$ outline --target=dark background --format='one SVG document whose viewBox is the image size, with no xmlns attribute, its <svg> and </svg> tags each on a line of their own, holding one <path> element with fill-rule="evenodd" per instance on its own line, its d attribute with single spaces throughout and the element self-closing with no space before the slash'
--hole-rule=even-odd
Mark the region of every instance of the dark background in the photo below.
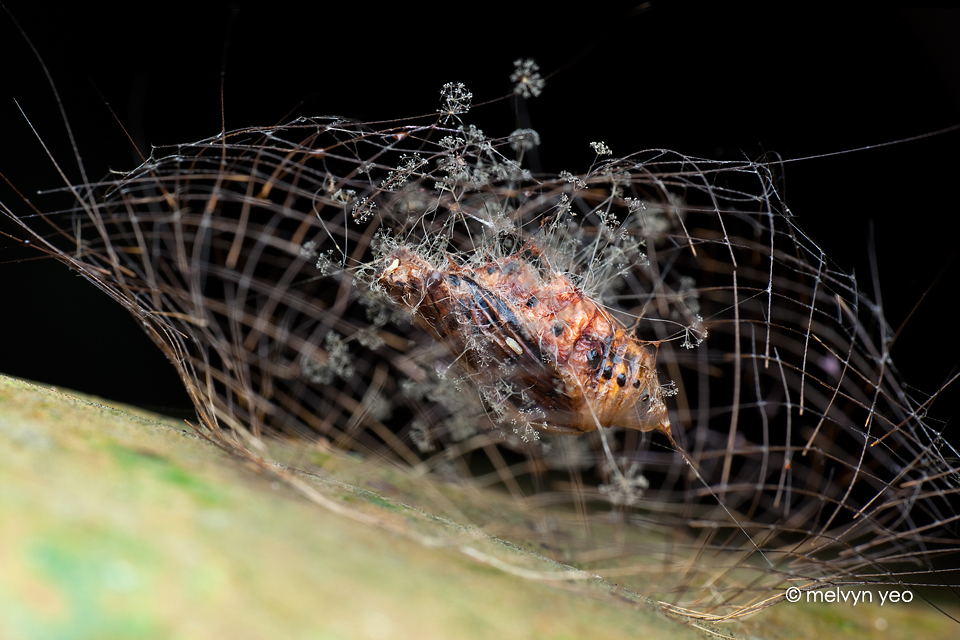
<svg viewBox="0 0 960 640">
<path fill-rule="evenodd" d="M 785 164 L 785 199 L 800 223 L 834 261 L 872 291 L 868 252 L 872 221 L 884 307 L 890 324 L 898 328 L 929 287 L 929 292 L 893 348 L 894 361 L 921 398 L 939 388 L 960 363 L 956 307 L 960 160 L 958 131 L 867 151 L 859 149 L 960 125 L 960 13 L 944 10 L 845 12 L 771 10 L 758 12 L 675 3 L 621 3 L 569 11 L 452 2 L 430 10 L 409 5 L 383 11 L 364 3 L 311 3 L 305 9 L 289 3 L 152 3 L 148 12 L 134 5 L 87 3 L 55 11 L 10 1 L 7 6 L 39 50 L 59 90 L 90 178 L 132 169 L 140 163 L 106 102 L 141 147 L 198 140 L 216 134 L 221 128 L 220 78 L 225 49 L 225 127 L 278 124 L 297 115 L 338 115 L 367 120 L 433 113 L 439 106 L 439 88 L 448 81 L 465 82 L 477 103 L 509 94 L 513 59 L 533 56 L 549 79 L 541 97 L 527 102 L 529 124 L 517 122 L 510 99 L 474 109 L 467 118 L 491 135 L 505 135 L 522 123 L 540 132 L 542 169 L 584 171 L 592 159 L 589 141 L 605 140 L 618 156 L 646 148 L 669 148 L 689 155 L 720 159 L 758 158 L 767 151 L 789 159 L 849 152 Z M 80 278 L 49 260 L 22 262 L 23 253 L 0 236 L 0 372 L 171 412 L 190 406 L 172 369 L 122 309 Z M 63 184 L 13 101 L 17 100 L 74 183 L 80 178 L 53 95 L 39 65 L 9 16 L 0 14 L 0 171 L 26 195 Z M 937 419 L 957 417 L 960 383 L 948 389 L 931 413 Z M 25 214 L 11 189 L 0 181 L 0 200 Z"/>
</svg>

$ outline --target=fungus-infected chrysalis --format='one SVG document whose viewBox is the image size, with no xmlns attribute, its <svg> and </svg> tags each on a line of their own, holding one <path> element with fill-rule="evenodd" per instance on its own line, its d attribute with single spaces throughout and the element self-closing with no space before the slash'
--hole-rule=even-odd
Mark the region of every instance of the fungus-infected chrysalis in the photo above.
<svg viewBox="0 0 960 640">
<path fill-rule="evenodd" d="M 623 326 L 562 274 L 536 268 L 524 257 L 531 249 L 475 267 L 457 265 L 451 260 L 446 269 L 438 269 L 412 250 L 400 247 L 387 254 L 373 280 L 397 303 L 413 311 L 415 322 L 443 346 L 480 386 L 506 382 L 510 387 L 508 415 L 535 416 L 536 427 L 559 433 L 580 433 L 615 426 L 644 431 L 659 430 L 670 436 L 670 424 L 656 372 L 657 343 L 638 340 L 627 333 Z"/>
</svg>

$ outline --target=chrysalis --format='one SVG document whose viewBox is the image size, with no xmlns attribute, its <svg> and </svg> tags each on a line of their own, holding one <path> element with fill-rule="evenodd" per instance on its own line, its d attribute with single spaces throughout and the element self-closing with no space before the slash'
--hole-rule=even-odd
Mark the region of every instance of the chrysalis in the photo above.
<svg viewBox="0 0 960 640">
<path fill-rule="evenodd" d="M 416 323 L 438 341 L 480 386 L 504 382 L 519 392 L 508 395 L 511 413 L 541 416 L 538 426 L 549 431 L 574 434 L 615 426 L 644 431 L 659 430 L 671 437 L 670 424 L 656 372 L 657 343 L 638 340 L 563 274 L 550 272 L 532 265 L 528 259 L 531 249 L 475 267 L 450 264 L 443 270 L 436 269 L 414 251 L 401 247 L 386 255 L 373 280 L 397 303 L 412 311 Z"/>
</svg>

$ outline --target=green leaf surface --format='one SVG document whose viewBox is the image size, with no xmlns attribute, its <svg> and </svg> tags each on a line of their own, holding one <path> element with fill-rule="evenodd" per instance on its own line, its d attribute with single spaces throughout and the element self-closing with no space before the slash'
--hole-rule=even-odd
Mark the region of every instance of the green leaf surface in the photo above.
<svg viewBox="0 0 960 640">
<path fill-rule="evenodd" d="M 477 505 L 467 520 L 476 525 L 493 508 L 500 522 L 523 521 L 523 511 L 495 492 L 479 500 L 475 490 L 395 467 L 378 466 L 338 452 L 307 452 L 295 446 L 270 452 L 290 463 L 322 462 L 326 475 L 297 475 L 321 495 L 387 527 L 324 509 L 254 465 L 236 459 L 196 435 L 187 425 L 130 409 L 121 410 L 0 375 L 0 639 L 213 638 L 609 638 L 796 637 L 957 638 L 957 624 L 926 605 L 777 605 L 746 620 L 714 625 L 667 615 L 656 604 L 600 580 L 545 581 L 527 576 L 572 570 L 540 555 L 488 535 L 455 519 Z M 408 504 L 447 504 L 444 512 L 411 508 Z"/>
</svg>

